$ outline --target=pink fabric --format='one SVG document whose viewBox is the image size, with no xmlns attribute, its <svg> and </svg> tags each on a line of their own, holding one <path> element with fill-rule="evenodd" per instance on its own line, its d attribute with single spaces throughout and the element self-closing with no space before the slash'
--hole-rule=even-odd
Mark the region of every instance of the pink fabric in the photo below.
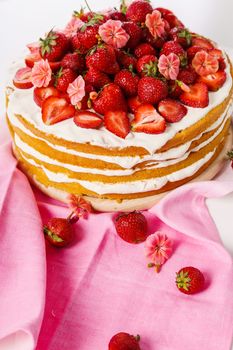
<svg viewBox="0 0 233 350">
<path fill-rule="evenodd" d="M 112 221 L 114 214 L 91 214 L 88 220 L 82 220 L 75 225 L 76 238 L 74 243 L 70 248 L 58 250 L 46 244 L 46 254 L 41 225 L 53 216 L 64 217 L 69 213 L 64 205 L 48 198 L 36 190 L 32 191 L 27 179 L 16 167 L 16 162 L 10 152 L 10 142 L 0 146 L 0 226 L 1 230 L 0 249 L 0 349 L 34 350 L 38 339 L 37 350 L 104 350 L 113 334 L 123 331 L 141 335 L 141 350 L 177 350 L 184 349 L 226 350 L 230 348 L 233 324 L 233 298 L 232 259 L 222 246 L 216 227 L 209 214 L 204 199 L 208 197 L 219 197 L 233 191 L 233 181 L 227 182 L 227 171 L 222 176 L 223 182 L 210 182 L 191 184 L 175 190 L 157 205 L 145 213 L 148 219 L 150 233 L 159 230 L 165 232 L 174 242 L 174 251 L 171 257 L 162 267 L 160 275 L 146 267 L 147 261 L 144 255 L 144 245 L 128 245 L 116 235 Z M 190 264 L 202 270 L 207 278 L 207 286 L 204 292 L 190 297 L 179 292 L 174 284 L 175 274 L 180 268 Z"/>
</svg>

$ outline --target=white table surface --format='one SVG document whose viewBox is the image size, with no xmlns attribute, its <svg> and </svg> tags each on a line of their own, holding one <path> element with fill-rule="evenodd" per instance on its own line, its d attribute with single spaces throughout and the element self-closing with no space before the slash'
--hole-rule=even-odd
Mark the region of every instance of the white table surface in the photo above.
<svg viewBox="0 0 233 350">
<path fill-rule="evenodd" d="M 71 16 L 73 10 L 78 10 L 81 5 L 85 5 L 84 1 L 76 0 L 63 1 L 55 0 L 41 0 L 37 1 L 27 0 L 0 0 L 0 14 L 1 14 L 0 27 L 0 118 L 4 117 L 4 82 L 6 78 L 7 67 L 12 60 L 19 56 L 26 44 L 35 41 L 52 27 L 61 28 L 67 23 Z M 232 24 L 233 4 L 233 0 L 195 0 L 191 3 L 185 0 L 156 0 L 156 6 L 166 7 L 174 11 L 190 29 L 211 38 L 226 47 L 233 47 L 233 37 Z M 209 209 L 219 230 L 221 237 L 226 248 L 233 256 L 233 239 L 232 224 L 233 200 L 233 193 L 220 199 L 208 199 L 207 204 Z M 95 10 L 99 10 L 108 7 L 110 2 L 106 0 L 89 0 L 89 5 Z M 120 2 L 113 0 L 111 3 L 115 6 Z M 232 182 L 233 180 L 233 170 L 232 172 Z M 230 350 L 228 349 L 219 349 L 222 350 Z"/>
</svg>

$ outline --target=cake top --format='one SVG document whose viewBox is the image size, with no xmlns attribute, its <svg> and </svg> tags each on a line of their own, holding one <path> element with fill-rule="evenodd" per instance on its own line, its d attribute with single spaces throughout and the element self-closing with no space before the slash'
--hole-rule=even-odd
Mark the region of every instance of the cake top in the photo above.
<svg viewBox="0 0 233 350">
<path fill-rule="evenodd" d="M 150 2 L 142 0 L 136 0 L 127 7 L 123 1 L 119 10 L 114 9 L 99 13 L 93 12 L 88 5 L 88 10 L 74 11 L 71 19 L 63 31 L 51 29 L 44 38 L 27 46 L 30 52 L 25 58 L 25 65 L 16 72 L 13 82 L 17 89 L 33 89 L 34 103 L 40 107 L 42 121 L 47 125 L 56 124 L 71 118 L 76 128 L 95 129 L 106 129 L 116 137 L 127 140 L 133 133 L 154 134 L 163 134 L 170 125 L 178 123 L 184 118 L 188 118 L 190 109 L 204 109 L 209 107 L 210 94 L 215 94 L 225 83 L 227 78 L 225 56 L 212 41 L 188 30 L 180 20 L 169 10 L 162 8 L 154 8 Z"/>
</svg>

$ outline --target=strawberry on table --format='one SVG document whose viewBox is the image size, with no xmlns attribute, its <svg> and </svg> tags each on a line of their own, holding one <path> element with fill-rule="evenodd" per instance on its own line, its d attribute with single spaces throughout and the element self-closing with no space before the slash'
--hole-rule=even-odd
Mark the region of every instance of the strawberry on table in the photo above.
<svg viewBox="0 0 233 350">
<path fill-rule="evenodd" d="M 203 290 L 205 285 L 205 279 L 203 273 L 198 269 L 194 267 L 184 267 L 177 273 L 176 278 L 176 283 L 177 287 L 182 293 L 187 294 L 194 294 L 199 292 Z"/>
<path fill-rule="evenodd" d="M 96 112 L 103 115 L 107 112 L 110 111 L 115 111 L 117 110 L 127 112 L 127 104 L 124 96 L 120 88 L 117 84 L 113 83 L 111 83 L 107 85 L 103 87 L 103 88 L 99 93 L 96 99 L 93 100 L 93 107 Z"/>
<path fill-rule="evenodd" d="M 145 216 L 140 212 L 135 211 L 133 212 L 121 214 L 115 219 L 115 227 L 118 235 L 125 241 L 129 243 L 137 244 L 142 242 L 146 240 L 148 234 L 147 233 L 147 222 Z"/>
<path fill-rule="evenodd" d="M 84 71 L 85 67 L 85 60 L 82 55 L 79 54 L 75 52 L 73 53 L 69 53 L 65 55 L 61 61 L 60 65 L 64 68 L 68 68 L 76 72 L 81 73 Z"/>
<path fill-rule="evenodd" d="M 17 71 L 13 79 L 13 82 L 14 86 L 20 89 L 28 89 L 32 87 L 33 87 L 33 85 L 31 81 L 31 68 L 27 67 L 23 67 L 25 68 L 21 68 L 18 70 Z"/>
<path fill-rule="evenodd" d="M 145 55 L 138 59 L 137 65 L 137 69 L 138 73 L 142 76 L 148 76 L 155 77 L 157 73 L 157 66 L 158 60 L 156 56 L 152 55 Z"/>
<path fill-rule="evenodd" d="M 172 99 L 165 99 L 161 101 L 160 101 L 158 106 L 158 110 L 160 114 L 164 117 L 165 120 L 170 123 L 174 123 L 180 121 L 187 113 L 187 108 L 183 105 L 177 101 Z"/>
<path fill-rule="evenodd" d="M 115 74 L 120 70 L 118 64 L 116 60 L 116 57 L 114 49 L 112 46 L 103 44 L 103 45 L 99 46 L 91 51 L 86 57 L 86 64 L 88 68 L 93 67 L 97 69 L 102 72 L 109 74 Z"/>
<path fill-rule="evenodd" d="M 111 112 L 113 111 L 107 111 L 104 116 L 104 123 L 107 130 L 108 130 L 117 136 L 124 139 L 129 134 L 130 130 L 130 124 L 129 119 L 126 112 L 121 111 L 117 111 Z"/>
<path fill-rule="evenodd" d="M 69 41 L 65 34 L 55 31 L 51 30 L 44 39 L 40 39 L 40 53 L 43 58 L 53 62 L 55 61 L 59 61 L 67 51 L 69 47 Z"/>
<path fill-rule="evenodd" d="M 55 86 L 58 90 L 63 92 L 66 93 L 68 88 L 69 84 L 73 82 L 77 76 L 76 72 L 69 68 L 62 68 L 57 72 L 55 82 Z"/>
<path fill-rule="evenodd" d="M 209 91 L 216 91 L 220 89 L 224 84 L 227 78 L 226 72 L 224 71 L 219 71 L 215 73 L 214 73 L 204 76 L 200 76 L 197 81 L 200 82 L 205 83 L 208 87 Z"/>
<path fill-rule="evenodd" d="M 148 104 L 144 104 L 137 108 L 134 119 L 132 122 L 133 131 L 138 132 L 142 132 L 150 134 L 157 134 L 162 133 L 164 132 L 166 128 L 166 124 L 165 120 L 157 111 L 153 106 L 153 105 Z"/>
<path fill-rule="evenodd" d="M 46 99 L 51 96 L 57 97 L 60 96 L 60 92 L 54 87 L 52 86 L 48 86 L 50 87 L 38 87 L 34 88 L 33 97 L 36 104 L 40 107 L 42 106 L 42 104 L 45 100 Z"/>
<path fill-rule="evenodd" d="M 202 82 L 200 83 L 194 83 L 196 84 L 190 86 L 190 91 L 188 92 L 183 92 L 180 97 L 180 101 L 186 105 L 191 107 L 198 108 L 204 108 L 208 106 L 209 105 L 209 101 L 208 88 L 206 84 Z"/>
<path fill-rule="evenodd" d="M 42 103 L 42 118 L 44 123 L 48 125 L 51 125 L 70 118 L 74 116 L 75 112 L 75 108 L 69 103 L 68 103 L 66 98 L 50 96 Z"/>
<path fill-rule="evenodd" d="M 96 129 L 100 127 L 103 122 L 102 118 L 95 113 L 88 111 L 84 111 L 80 110 L 82 111 L 76 111 L 74 118 L 74 123 L 78 126 L 84 128 L 89 128 Z"/>
<path fill-rule="evenodd" d="M 155 104 L 167 97 L 168 93 L 168 89 L 166 84 L 161 80 L 156 78 L 150 77 L 144 77 L 139 81 L 138 86 L 138 95 L 140 100 L 144 103 Z"/>
<path fill-rule="evenodd" d="M 146 15 L 150 13 L 152 13 L 153 9 L 151 5 L 148 1 L 142 0 L 136 0 L 131 3 L 127 9 L 126 14 L 126 18 L 131 21 L 138 23 L 144 23 L 146 19 Z"/>
<path fill-rule="evenodd" d="M 74 233 L 73 231 L 72 224 L 68 219 L 60 218 L 53 218 L 48 221 L 47 225 L 44 226 L 43 229 L 44 234 L 49 243 L 57 247 L 64 247 L 70 244 L 73 240 Z"/>
<path fill-rule="evenodd" d="M 139 335 L 135 336 L 128 334 L 130 333 L 121 332 L 116 334 L 111 338 L 111 339 L 108 346 L 108 350 L 139 350 L 141 349 L 139 345 L 140 337 Z"/>
<path fill-rule="evenodd" d="M 126 96 L 133 96 L 137 95 L 137 90 L 139 79 L 139 77 L 132 72 L 128 70 L 124 69 L 125 70 L 122 70 L 115 75 L 114 82 L 121 87 L 122 90 Z"/>
</svg>

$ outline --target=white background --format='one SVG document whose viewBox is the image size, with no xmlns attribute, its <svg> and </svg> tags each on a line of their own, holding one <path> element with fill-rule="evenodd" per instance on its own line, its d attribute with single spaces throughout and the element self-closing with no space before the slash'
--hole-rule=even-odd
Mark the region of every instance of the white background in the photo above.
<svg viewBox="0 0 233 350">
<path fill-rule="evenodd" d="M 85 5 L 84 1 L 76 0 L 77 1 L 69 0 L 65 1 L 53 0 L 0 0 L 0 103 L 0 116 L 4 116 L 4 82 L 6 78 L 7 68 L 12 60 L 19 56 L 26 44 L 37 40 L 53 27 L 61 28 L 64 27 L 71 17 L 73 10 L 79 10 L 80 6 Z M 233 48 L 233 0 L 195 0 L 191 1 L 183 0 L 158 0 L 152 2 L 156 6 L 167 7 L 175 12 L 178 17 L 192 30 L 211 38 L 226 47 Z M 208 200 L 208 205 L 218 227 L 222 238 L 227 249 L 233 254 L 233 234 L 232 230 L 233 204 L 233 194 L 221 199 Z M 101 0 L 88 0 L 90 7 L 95 10 L 99 10 L 109 7 L 111 1 Z M 120 2 L 113 0 L 111 5 L 117 6 Z M 232 182 L 233 180 L 233 171 L 232 173 Z"/>
</svg>

